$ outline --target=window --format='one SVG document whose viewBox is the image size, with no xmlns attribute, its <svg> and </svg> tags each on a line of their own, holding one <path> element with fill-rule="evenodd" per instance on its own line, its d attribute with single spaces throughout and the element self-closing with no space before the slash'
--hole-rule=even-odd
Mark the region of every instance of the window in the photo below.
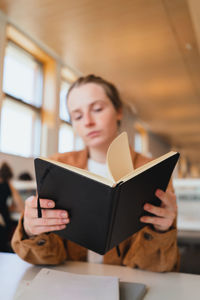
<svg viewBox="0 0 200 300">
<path fill-rule="evenodd" d="M 42 101 L 42 68 L 41 64 L 37 61 L 28 53 L 11 42 L 9 42 L 6 48 L 6 53 L 4 63 L 3 88 L 4 93 L 8 94 L 29 104 L 31 104 L 37 107 L 41 107 Z"/>
<path fill-rule="evenodd" d="M 151 157 L 151 153 L 148 152 L 148 135 L 146 130 L 145 129 L 140 123 L 136 122 L 134 125 L 134 129 L 135 133 L 134 138 L 134 145 L 135 151 L 144 154 L 146 156 Z"/>
<path fill-rule="evenodd" d="M 134 144 L 134 148 L 136 152 L 142 153 L 142 137 L 141 133 L 137 132 L 136 131 L 135 135 L 134 139 L 135 137 Z"/>
<path fill-rule="evenodd" d="M 41 112 L 42 98 L 42 66 L 40 62 L 36 61 L 34 57 L 13 43 L 9 41 L 6 48 L 4 63 L 3 86 L 3 91 L 5 95 L 2 105 L 1 116 L 1 131 L 0 150 L 7 153 L 29 157 L 39 155 L 40 151 Z"/>
<path fill-rule="evenodd" d="M 72 126 L 68 124 L 63 123 L 60 125 L 59 134 L 59 147 L 58 151 L 62 153 L 64 152 L 73 151 L 74 147 L 74 136 L 72 128 Z"/>
<path fill-rule="evenodd" d="M 84 148 L 84 145 L 82 139 L 74 134 L 74 132 L 70 123 L 70 116 L 67 107 L 67 98 L 66 100 L 68 90 L 70 86 L 69 82 L 63 80 L 61 83 L 60 98 L 60 108 L 59 112 L 60 118 L 59 139 L 58 147 L 58 151 L 62 153 L 75 150 L 79 150 Z"/>
<path fill-rule="evenodd" d="M 59 111 L 60 119 L 69 123 L 70 122 L 70 118 L 69 113 L 67 107 L 67 98 L 66 100 L 67 95 L 70 85 L 70 83 L 66 81 L 62 81 L 61 83 L 60 98 L 60 107 Z"/>
<path fill-rule="evenodd" d="M 36 112 L 24 104 L 20 104 L 13 100 L 8 98 L 6 98 L 3 103 L 1 115 L 1 151 L 7 153 L 28 157 L 38 155 L 40 143 L 39 142 L 40 138 L 37 133 L 40 132 L 40 119 L 37 112 Z"/>
</svg>

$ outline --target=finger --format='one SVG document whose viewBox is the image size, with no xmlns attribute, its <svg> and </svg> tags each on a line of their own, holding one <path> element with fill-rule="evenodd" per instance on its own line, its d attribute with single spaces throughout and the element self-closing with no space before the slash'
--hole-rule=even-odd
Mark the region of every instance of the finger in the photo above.
<svg viewBox="0 0 200 300">
<path fill-rule="evenodd" d="M 42 209 L 42 219 L 43 217 L 46 218 L 69 218 L 69 214 L 68 211 L 64 210 L 57 209 L 51 210 L 53 209 Z"/>
<path fill-rule="evenodd" d="M 168 195 L 170 199 L 172 204 L 175 206 L 177 205 L 176 200 L 176 194 L 172 191 L 171 190 L 167 190 L 166 192 Z"/>
<path fill-rule="evenodd" d="M 172 218 L 176 217 L 175 216 L 175 212 L 169 211 L 168 209 L 160 207 L 154 206 L 148 203 L 147 202 L 144 206 L 144 210 L 149 212 L 159 217 Z"/>
<path fill-rule="evenodd" d="M 157 189 L 155 193 L 155 194 L 162 202 L 163 203 L 167 206 L 173 206 L 176 202 L 176 198 L 175 194 L 169 191 L 167 191 L 165 192 L 159 189 Z"/>
<path fill-rule="evenodd" d="M 25 201 L 25 207 L 32 207 L 35 200 L 35 202 L 36 202 L 37 201 L 35 196 L 32 196 L 28 197 Z M 34 207 L 36 204 L 36 203 L 35 203 Z"/>
<path fill-rule="evenodd" d="M 68 218 L 69 216 L 68 212 L 66 210 L 52 209 L 42 209 L 42 218 Z M 36 208 L 27 208 L 29 209 L 25 209 L 25 217 L 34 218 L 38 218 L 38 212 Z"/>
<path fill-rule="evenodd" d="M 55 206 L 55 202 L 53 200 L 47 199 L 40 199 L 40 207 L 43 208 L 53 208 Z M 33 196 L 29 197 L 26 201 L 26 206 L 33 208 L 37 208 L 38 204 L 37 206 L 37 198 L 36 196 Z"/>
<path fill-rule="evenodd" d="M 159 225 L 163 227 L 170 227 L 172 225 L 173 221 L 172 219 L 166 218 L 153 217 L 147 216 L 142 216 L 140 219 L 141 222 L 146 223 L 147 223 L 155 225 Z"/>
<path fill-rule="evenodd" d="M 34 220 L 34 226 L 41 226 L 45 227 L 61 225 L 68 224 L 70 222 L 69 218 L 59 219 L 54 219 L 38 218 Z"/>
<path fill-rule="evenodd" d="M 33 235 L 38 235 L 42 233 L 48 232 L 61 230 L 66 228 L 66 225 L 57 225 L 55 226 L 35 226 L 33 230 L 31 231 Z"/>
</svg>

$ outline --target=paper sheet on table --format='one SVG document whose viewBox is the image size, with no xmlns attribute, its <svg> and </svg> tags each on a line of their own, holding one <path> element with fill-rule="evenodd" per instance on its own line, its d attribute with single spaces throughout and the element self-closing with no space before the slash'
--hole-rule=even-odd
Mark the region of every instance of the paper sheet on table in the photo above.
<svg viewBox="0 0 200 300">
<path fill-rule="evenodd" d="M 61 300 L 65 299 L 82 300 L 119 300 L 119 279 L 116 277 L 104 276 L 82 275 L 59 271 L 43 268 L 36 276 L 31 282 L 30 286 L 26 287 L 23 291 L 19 296 L 15 297 L 15 300 L 36 300 L 34 299 L 41 300 L 45 299 L 52 300 Z"/>
</svg>

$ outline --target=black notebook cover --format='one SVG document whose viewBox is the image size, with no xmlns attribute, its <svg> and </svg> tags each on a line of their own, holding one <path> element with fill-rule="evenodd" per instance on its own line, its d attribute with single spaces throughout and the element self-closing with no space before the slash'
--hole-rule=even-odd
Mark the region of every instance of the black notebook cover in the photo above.
<svg viewBox="0 0 200 300">
<path fill-rule="evenodd" d="M 168 185 L 172 173 L 179 157 L 179 153 L 172 156 L 148 169 L 135 177 L 134 177 L 120 185 L 120 190 L 119 194 L 117 207 L 113 224 L 112 233 L 110 242 L 109 247 L 111 248 L 118 244 L 130 236 L 134 233 L 138 231 L 146 225 L 145 223 L 141 223 L 139 220 L 142 215 L 151 215 L 151 214 L 143 210 L 143 205 L 147 202 L 160 207 L 161 202 L 160 199 L 155 196 L 155 193 L 158 188 L 165 191 Z"/>
<path fill-rule="evenodd" d="M 140 222 L 139 219 L 144 213 L 143 207 L 145 202 L 149 202 L 156 205 L 160 205 L 160 200 L 154 195 L 157 188 L 165 190 L 169 182 L 170 178 L 179 156 L 177 152 L 176 154 L 155 165 L 149 169 L 134 177 L 113 187 L 107 185 L 47 161 L 39 158 L 35 159 L 35 167 L 38 192 L 39 198 L 45 198 L 54 200 L 56 205 L 54 208 L 65 209 L 69 212 L 70 218 L 70 222 L 65 230 L 56 231 L 55 233 L 78 244 L 83 246 L 100 254 L 104 254 L 109 250 L 145 226 L 146 224 Z"/>
</svg>

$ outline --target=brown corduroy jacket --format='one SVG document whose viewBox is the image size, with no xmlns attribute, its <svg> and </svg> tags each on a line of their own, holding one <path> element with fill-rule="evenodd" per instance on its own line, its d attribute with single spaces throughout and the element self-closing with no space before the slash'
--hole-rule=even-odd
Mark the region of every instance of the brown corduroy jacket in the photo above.
<svg viewBox="0 0 200 300">
<path fill-rule="evenodd" d="M 172 271 L 177 271 L 179 267 L 179 256 L 177 244 L 177 229 L 174 221 L 174 226 L 168 231 L 164 233 L 156 232 L 152 227 L 147 225 L 141 230 L 124 241 L 119 246 L 121 254 L 119 258 L 117 254 L 116 248 L 111 249 L 109 252 L 105 254 L 103 262 L 106 264 L 121 265 L 153 271 L 159 272 Z M 87 261 L 87 249 L 79 245 L 68 240 L 64 240 L 54 233 L 45 233 L 29 238 L 26 237 L 23 226 L 23 216 L 22 216 L 17 227 L 12 239 L 12 248 L 21 258 L 30 263 L 35 264 L 50 264 L 48 265 L 60 264 L 66 260 L 81 261 Z M 50 158 L 84 169 L 87 169 L 88 152 L 86 148 L 85 150 L 60 154 L 56 154 Z M 148 162 L 149 159 L 135 152 L 131 148 L 131 153 L 134 169 Z M 171 180 L 168 189 L 173 190 Z"/>
</svg>

